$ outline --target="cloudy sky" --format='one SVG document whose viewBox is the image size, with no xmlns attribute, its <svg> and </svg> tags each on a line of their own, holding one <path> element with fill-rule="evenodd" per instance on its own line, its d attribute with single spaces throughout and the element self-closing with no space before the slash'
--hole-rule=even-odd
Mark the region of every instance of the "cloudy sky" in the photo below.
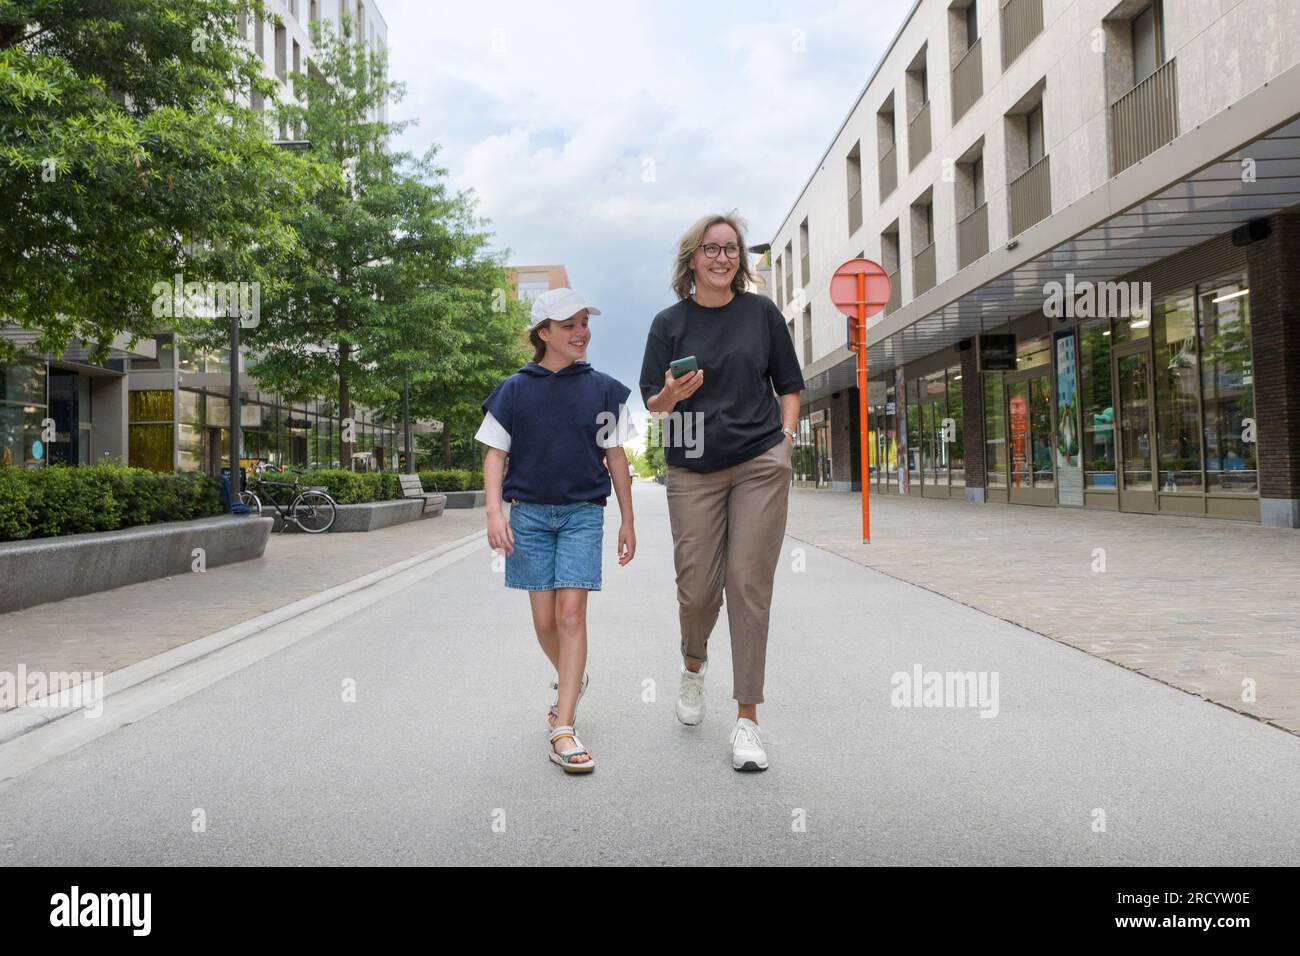
<svg viewBox="0 0 1300 956">
<path fill-rule="evenodd" d="M 495 247 L 510 250 L 510 264 L 564 264 L 573 287 L 604 311 L 594 322 L 590 361 L 631 387 L 641 413 L 637 383 L 646 331 L 653 316 L 674 301 L 668 282 L 675 241 L 693 220 L 711 211 L 737 208 L 751 225 L 747 243 L 769 242 L 912 5 L 910 0 L 707 2 L 619 0 L 607 4 L 380 0 L 389 29 L 391 74 L 406 85 L 406 98 L 390 110 L 390 118 L 419 121 L 396 139 L 397 148 L 419 153 L 436 143 L 452 186 L 477 194 L 480 213 L 491 220 Z"/>
</svg>

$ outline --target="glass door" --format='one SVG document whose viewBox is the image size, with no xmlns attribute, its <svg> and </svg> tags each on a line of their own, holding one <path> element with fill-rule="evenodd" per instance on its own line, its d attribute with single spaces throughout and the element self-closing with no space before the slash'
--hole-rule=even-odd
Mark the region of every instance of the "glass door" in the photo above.
<svg viewBox="0 0 1300 956">
<path fill-rule="evenodd" d="M 1116 353 L 1114 374 L 1119 402 L 1118 418 L 1119 482 L 1120 509 L 1129 512 L 1152 513 L 1156 512 L 1156 493 L 1153 458 L 1155 449 L 1153 439 L 1155 432 L 1153 420 L 1151 366 L 1146 342 L 1142 342 L 1133 350 Z"/>
<path fill-rule="evenodd" d="M 1045 505 L 1054 505 L 1056 501 L 1055 461 L 1052 453 L 1055 426 L 1051 368 L 1040 365 L 1019 372 L 1007 374 L 1005 380 L 1007 439 L 1009 453 L 1008 499 L 1011 503 Z"/>
</svg>

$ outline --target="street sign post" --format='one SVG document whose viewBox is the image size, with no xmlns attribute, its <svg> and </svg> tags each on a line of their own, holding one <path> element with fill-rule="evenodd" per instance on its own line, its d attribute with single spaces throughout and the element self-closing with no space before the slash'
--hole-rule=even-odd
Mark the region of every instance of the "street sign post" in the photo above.
<svg viewBox="0 0 1300 956">
<path fill-rule="evenodd" d="M 848 347 L 857 352 L 857 379 L 859 398 L 860 460 L 863 543 L 870 543 L 869 468 L 869 428 L 867 410 L 867 393 L 866 323 L 868 318 L 882 311 L 888 302 L 892 287 L 890 277 L 882 266 L 871 260 L 856 258 L 845 262 L 835 271 L 830 283 L 830 295 L 835 306 L 848 317 Z"/>
</svg>

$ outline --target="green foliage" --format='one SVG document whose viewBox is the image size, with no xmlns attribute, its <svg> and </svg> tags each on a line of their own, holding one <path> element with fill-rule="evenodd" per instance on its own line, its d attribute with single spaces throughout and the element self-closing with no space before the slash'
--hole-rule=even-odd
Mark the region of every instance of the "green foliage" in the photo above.
<svg viewBox="0 0 1300 956">
<path fill-rule="evenodd" d="M 58 354 L 75 338 L 90 344 L 101 361 L 116 334 L 143 338 L 163 327 L 187 328 L 187 319 L 154 315 L 154 285 L 182 272 L 185 282 L 270 282 L 260 264 L 284 255 L 295 243 L 278 213 L 297 205 L 309 170 L 301 160 L 272 145 L 260 116 L 239 103 L 255 93 L 270 98 L 279 84 L 262 74 L 260 60 L 238 40 L 238 18 L 266 12 L 262 0 L 137 0 L 109 3 L 86 0 L 6 0 L 0 7 L 0 223 L 0 315 L 42 335 L 29 351 Z M 16 347 L 0 340 L 0 361 L 15 358 Z"/>
<path fill-rule="evenodd" d="M 662 444 L 662 424 L 652 417 L 649 421 L 645 453 L 640 456 L 645 465 L 645 470 L 637 469 L 643 474 L 660 476 L 666 473 L 666 464 Z"/>
<path fill-rule="evenodd" d="M 316 486 L 324 487 L 338 505 L 355 504 L 392 500 L 401 497 L 398 474 L 390 472 L 361 473 L 342 469 L 317 469 L 297 478 L 301 488 Z M 283 506 L 291 501 L 294 493 L 288 489 L 275 487 L 270 490 L 277 502 Z M 276 476 L 276 480 L 283 480 L 283 476 Z"/>
<path fill-rule="evenodd" d="M 352 21 L 345 19 L 339 36 L 314 27 L 315 67 L 294 90 L 298 101 L 281 109 L 279 117 L 313 144 L 307 158 L 322 175 L 288 221 L 300 241 L 296 254 L 275 264 L 282 293 L 267 302 L 262 323 L 246 335 L 258 358 L 252 370 L 264 387 L 289 395 L 337 395 L 341 418 L 358 400 L 397 420 L 403 382 L 415 392 L 461 362 L 459 324 L 487 310 L 490 295 L 480 278 L 487 267 L 483 252 L 487 240 L 468 197 L 448 192 L 432 151 L 421 159 L 387 149 L 390 136 L 403 125 L 373 120 L 373 115 L 401 97 L 401 87 L 387 80 L 384 56 L 355 41 Z"/>
<path fill-rule="evenodd" d="M 105 531 L 167 521 L 187 520 L 222 514 L 220 483 L 214 478 L 197 474 L 163 474 L 111 464 L 100 464 L 89 467 L 50 466 L 36 469 L 0 468 L 0 541 L 16 540 Z"/>
<path fill-rule="evenodd" d="M 478 490 L 483 488 L 483 471 L 459 469 L 439 469 L 419 472 L 422 487 L 427 492 L 440 492 Z"/>
</svg>

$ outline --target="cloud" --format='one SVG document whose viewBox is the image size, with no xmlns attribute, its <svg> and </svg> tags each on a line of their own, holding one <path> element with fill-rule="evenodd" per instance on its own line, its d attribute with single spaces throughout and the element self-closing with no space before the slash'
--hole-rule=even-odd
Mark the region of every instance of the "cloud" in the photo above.
<svg viewBox="0 0 1300 956">
<path fill-rule="evenodd" d="M 721 4 L 626 2 L 605 6 L 521 3 L 432 4 L 419 0 L 384 0 L 393 75 L 407 84 L 408 98 L 389 111 L 394 119 L 417 117 L 419 125 L 404 132 L 395 145 L 420 153 L 434 141 L 444 146 L 439 158 L 455 187 L 474 190 L 502 248 L 509 247 L 515 263 L 563 263 L 573 284 L 606 310 L 607 321 L 594 327 L 592 362 L 633 387 L 634 397 L 646 329 L 655 313 L 673 302 L 667 280 L 678 235 L 699 215 L 738 207 L 751 223 L 751 242 L 767 241 L 802 188 L 906 13 L 911 1 Z"/>
</svg>

